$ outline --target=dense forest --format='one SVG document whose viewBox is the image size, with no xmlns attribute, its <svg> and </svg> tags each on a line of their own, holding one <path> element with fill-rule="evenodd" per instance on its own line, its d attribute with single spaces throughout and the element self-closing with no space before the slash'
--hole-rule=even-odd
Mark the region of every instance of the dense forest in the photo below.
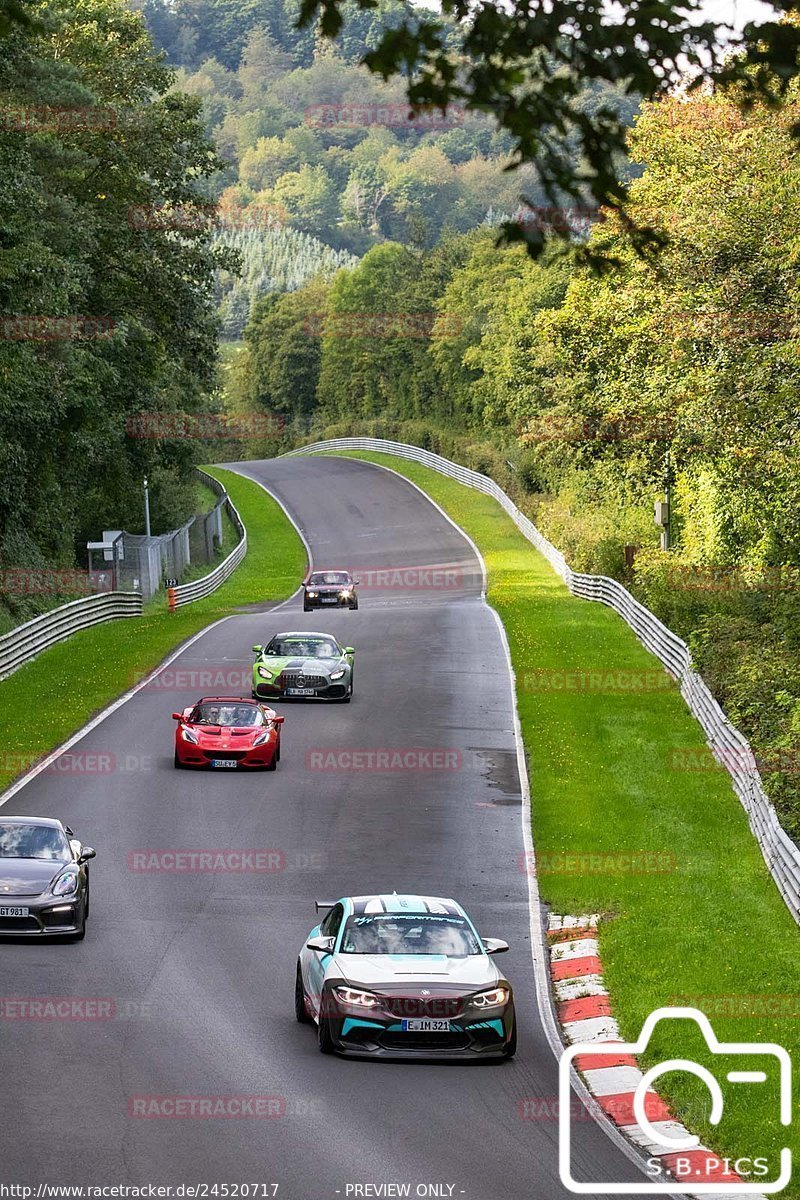
<svg viewBox="0 0 800 1200">
<path fill-rule="evenodd" d="M 633 252 L 625 226 L 610 213 L 592 228 L 591 244 L 620 265 L 601 276 L 571 261 L 557 245 L 534 263 L 519 245 L 497 250 L 491 229 L 448 235 L 430 250 L 388 242 L 370 249 L 358 266 L 287 296 L 268 297 L 257 304 L 234 375 L 238 404 L 285 413 L 299 437 L 367 433 L 425 445 L 492 474 L 515 495 L 576 568 L 620 577 L 691 644 L 694 657 L 733 720 L 744 728 L 759 752 L 763 775 L 790 829 L 800 834 L 800 789 L 795 748 L 800 730 L 800 522 L 800 466 L 797 248 L 800 235 L 800 172 L 790 132 L 798 111 L 796 94 L 778 108 L 757 106 L 745 117 L 729 97 L 676 98 L 645 106 L 631 138 L 631 156 L 644 169 L 632 187 L 631 216 L 654 226 L 670 239 L 654 264 Z M 663 495 L 667 475 L 673 495 L 672 551 L 660 552 L 652 502 Z"/>
<path fill-rule="evenodd" d="M 178 238 L 167 229 L 143 227 L 130 219 L 131 210 L 192 204 L 220 163 L 202 125 L 198 99 L 171 91 L 172 77 L 156 53 L 141 17 L 114 0 L 60 0 L 28 8 L 36 23 L 13 24 L 0 40 L 0 91 L 4 99 L 0 127 L 0 310 L 3 319 L 0 343 L 0 567 L 73 567 L 80 545 L 106 528 L 142 528 L 142 479 L 149 476 L 154 530 L 179 525 L 195 503 L 190 469 L 208 450 L 182 437 L 161 441 L 130 436 L 130 422 L 141 412 L 198 412 L 209 405 L 216 385 L 216 316 L 212 293 L 215 271 L 226 262 L 224 251 L 212 249 L 210 231 L 199 227 Z M 38 599 L 8 594 L 0 608 L 23 618 Z"/>
</svg>

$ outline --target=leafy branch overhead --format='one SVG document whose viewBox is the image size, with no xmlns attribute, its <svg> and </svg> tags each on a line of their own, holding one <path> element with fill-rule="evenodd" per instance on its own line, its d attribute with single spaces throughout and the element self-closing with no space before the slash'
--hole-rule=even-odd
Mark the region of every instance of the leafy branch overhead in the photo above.
<svg viewBox="0 0 800 1200">
<path fill-rule="evenodd" d="M 700 4 L 665 0 L 622 0 L 610 10 L 605 0 L 515 0 L 502 4 L 464 0 L 443 0 L 441 17 L 426 9 L 384 32 L 377 46 L 363 57 L 370 70 L 386 79 L 399 74 L 408 78 L 408 98 L 413 106 L 458 106 L 493 113 L 499 125 L 514 137 L 516 163 L 534 163 L 547 196 L 556 204 L 567 198 L 608 206 L 624 213 L 628 190 L 621 171 L 629 129 L 623 112 L 604 98 L 593 108 L 585 103 L 586 86 L 613 88 L 618 95 L 655 99 L 677 88 L 725 87 L 732 89 L 743 107 L 778 101 L 799 69 L 800 27 L 792 17 L 800 11 L 800 0 L 773 0 L 776 19 L 761 24 L 749 23 L 740 33 L 701 18 Z M 302 0 L 300 25 L 318 20 L 323 35 L 335 38 L 343 26 L 343 0 Z M 541 251 L 545 231 L 509 224 L 505 229 L 511 240 L 525 240 L 534 256 Z M 630 231 L 640 250 L 654 243 L 653 235 L 632 225 Z M 360 9 L 375 8 L 377 0 L 354 0 Z"/>
</svg>

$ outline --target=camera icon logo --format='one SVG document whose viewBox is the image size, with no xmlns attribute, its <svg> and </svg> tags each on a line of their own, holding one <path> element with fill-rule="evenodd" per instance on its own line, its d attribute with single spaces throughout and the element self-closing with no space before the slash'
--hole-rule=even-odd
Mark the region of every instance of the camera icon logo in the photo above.
<svg viewBox="0 0 800 1200">
<path fill-rule="evenodd" d="M 571 1073 L 576 1056 L 591 1054 L 593 1060 L 618 1059 L 622 1055 L 639 1055 L 647 1049 L 655 1027 L 660 1021 L 680 1019 L 694 1021 L 699 1028 L 712 1055 L 757 1057 L 777 1061 L 779 1119 L 782 1126 L 791 1125 L 791 1060 L 787 1050 L 775 1043 L 723 1043 L 718 1040 L 708 1019 L 700 1010 L 688 1007 L 663 1007 L 653 1012 L 645 1021 L 638 1041 L 631 1043 L 574 1043 L 563 1052 L 559 1065 L 559 1169 L 562 1185 L 573 1194 L 614 1195 L 686 1195 L 752 1193 L 774 1194 L 784 1189 L 791 1179 L 792 1153 L 788 1146 L 781 1149 L 777 1178 L 731 1182 L 730 1176 L 704 1183 L 694 1171 L 691 1178 L 678 1178 L 658 1183 L 578 1181 L 572 1175 Z M 725 1099 L 720 1079 L 734 1085 L 765 1086 L 769 1077 L 766 1070 L 722 1070 L 719 1079 L 706 1067 L 689 1059 L 676 1059 L 660 1062 L 638 1078 L 633 1095 L 633 1118 L 652 1155 L 660 1156 L 702 1149 L 699 1138 L 678 1127 L 667 1132 L 649 1119 L 646 1109 L 647 1099 L 656 1080 L 670 1072 L 692 1073 L 705 1084 L 711 1099 L 709 1121 L 717 1126 L 723 1118 Z M 633 1068 L 618 1068 L 629 1072 Z"/>
</svg>

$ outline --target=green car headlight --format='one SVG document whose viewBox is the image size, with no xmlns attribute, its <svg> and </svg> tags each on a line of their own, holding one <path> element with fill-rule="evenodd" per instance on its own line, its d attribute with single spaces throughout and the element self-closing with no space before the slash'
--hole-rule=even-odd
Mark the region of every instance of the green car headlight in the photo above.
<svg viewBox="0 0 800 1200">
<path fill-rule="evenodd" d="M 330 677 L 333 681 L 341 679 L 345 673 L 344 668 L 339 670 L 331 673 Z"/>
<path fill-rule="evenodd" d="M 272 671 L 269 670 L 262 665 L 258 665 L 256 669 L 259 677 L 263 679 L 270 679 L 272 676 Z"/>
</svg>

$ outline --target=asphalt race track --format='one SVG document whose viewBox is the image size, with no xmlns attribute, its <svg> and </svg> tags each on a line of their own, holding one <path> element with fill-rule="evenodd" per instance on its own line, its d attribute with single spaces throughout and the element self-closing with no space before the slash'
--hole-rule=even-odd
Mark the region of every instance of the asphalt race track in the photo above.
<svg viewBox="0 0 800 1200">
<path fill-rule="evenodd" d="M 269 485 L 303 529 L 317 567 L 347 567 L 374 586 L 361 586 L 359 612 L 303 613 L 297 596 L 275 611 L 245 612 L 214 626 L 71 750 L 65 768 L 44 771 L 10 800 L 1 814 L 58 815 L 99 852 L 92 866 L 92 914 L 84 943 L 0 942 L 0 997 L 70 997 L 105 1000 L 104 1019 L 10 1019 L 7 1002 L 0 1020 L 0 1183 L 124 1184 L 277 1183 L 285 1200 L 324 1200 L 370 1194 L 348 1185 L 438 1185 L 440 1195 L 479 1200 L 566 1197 L 558 1177 L 557 1067 L 538 1015 L 531 955 L 519 784 L 508 671 L 497 622 L 481 598 L 481 567 L 465 539 L 409 483 L 372 465 L 338 459 L 302 457 L 239 465 L 240 471 Z M 359 1062 L 321 1056 L 312 1029 L 294 1022 L 293 975 L 300 941 L 316 922 L 313 899 L 394 890 L 455 897 L 466 905 L 481 932 L 512 943 L 501 963 L 515 986 L 520 1038 L 517 1060 L 499 1065 Z M 329 630 L 356 648 L 355 697 L 351 705 L 286 702 L 282 760 L 277 773 L 177 772 L 172 766 L 173 712 L 210 690 L 249 695 L 251 645 L 291 628 Z M 137 850 L 270 849 L 272 870 L 217 873 L 134 870 Z M 137 1097 L 274 1096 L 271 1118 L 178 1119 L 135 1116 Z M 393 771 L 315 770 L 310 750 L 450 750 L 447 768 Z M 646 1180 L 592 1120 L 576 1123 L 575 1171 L 586 1180 Z M 536 1098 L 536 1119 L 523 1119 L 525 1098 Z M 444 577 L 406 569 L 447 565 Z"/>
</svg>

